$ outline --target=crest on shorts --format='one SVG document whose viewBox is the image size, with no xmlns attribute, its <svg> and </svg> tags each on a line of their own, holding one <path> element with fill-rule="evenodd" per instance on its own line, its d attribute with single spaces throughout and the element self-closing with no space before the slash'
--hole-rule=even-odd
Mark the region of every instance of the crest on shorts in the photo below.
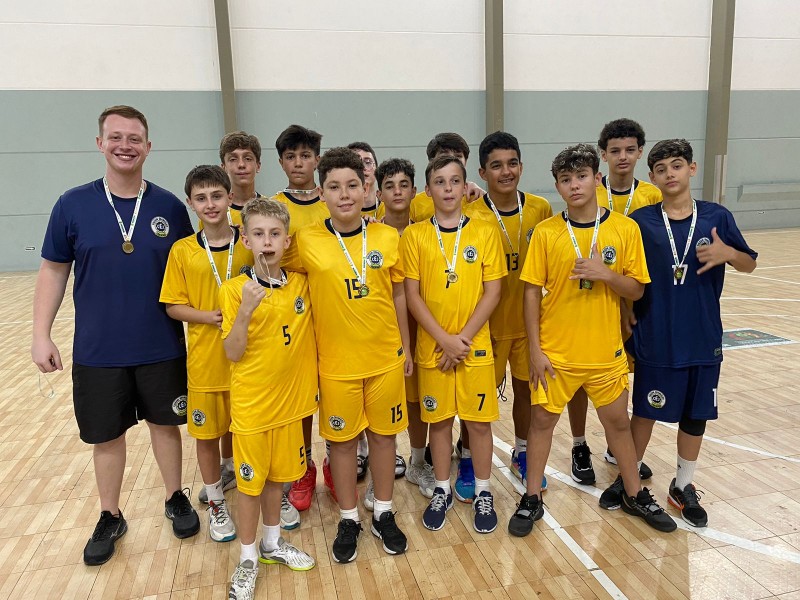
<svg viewBox="0 0 800 600">
<path fill-rule="evenodd" d="M 336 431 L 340 431 L 344 429 L 345 425 L 345 420 L 342 418 L 336 415 L 329 417 L 329 423 L 331 428 Z"/>
<path fill-rule="evenodd" d="M 463 256 L 464 260 L 468 263 L 474 263 L 478 257 L 478 251 L 474 246 L 470 245 L 465 247 L 463 252 Z"/>
<path fill-rule="evenodd" d="M 605 246 L 602 250 L 601 254 L 604 264 L 609 265 L 616 263 L 617 253 L 616 249 L 612 246 Z"/>
<path fill-rule="evenodd" d="M 294 309 L 297 314 L 301 314 L 305 312 L 305 304 L 304 300 L 301 296 L 297 296 L 294 301 Z"/>
<path fill-rule="evenodd" d="M 438 406 L 437 400 L 433 396 L 427 395 L 423 397 L 422 403 L 424 407 L 428 412 L 432 412 L 436 410 Z"/>
<path fill-rule="evenodd" d="M 174 413 L 178 416 L 185 416 L 187 413 L 187 395 L 181 395 L 174 400 L 172 404 L 172 409 Z"/>
<path fill-rule="evenodd" d="M 161 238 L 165 238 L 169 233 L 169 223 L 164 217 L 158 216 L 152 219 L 151 224 L 151 229 L 155 235 Z"/>
<path fill-rule="evenodd" d="M 254 469 L 250 464 L 246 463 L 241 463 L 239 469 L 239 473 L 241 477 L 244 481 L 251 481 L 254 476 Z"/>
<path fill-rule="evenodd" d="M 664 393 L 657 390 L 652 390 L 647 395 L 647 400 L 650 406 L 656 409 L 662 409 L 666 403 L 666 398 Z"/>
<path fill-rule="evenodd" d="M 194 409 L 192 413 L 192 421 L 195 426 L 200 427 L 204 425 L 206 421 L 206 415 L 202 410 L 198 409 Z"/>
<path fill-rule="evenodd" d="M 368 266 L 373 269 L 380 269 L 383 265 L 383 256 L 381 252 L 377 250 L 371 250 L 366 256 Z"/>
<path fill-rule="evenodd" d="M 711 240 L 706 237 L 702 237 L 696 241 L 696 249 L 698 249 L 703 246 L 706 246 L 711 245 Z"/>
<path fill-rule="evenodd" d="M 527 243 L 530 243 L 534 230 L 534 228 L 529 228 L 526 234 L 526 237 Z"/>
</svg>

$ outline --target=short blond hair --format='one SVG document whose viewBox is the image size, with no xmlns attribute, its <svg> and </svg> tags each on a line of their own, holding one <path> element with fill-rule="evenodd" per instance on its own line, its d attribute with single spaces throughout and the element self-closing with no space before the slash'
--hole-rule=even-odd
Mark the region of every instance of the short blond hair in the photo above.
<svg viewBox="0 0 800 600">
<path fill-rule="evenodd" d="M 241 212 L 242 220 L 245 232 L 248 230 L 248 222 L 251 217 L 255 215 L 274 218 L 280 221 L 288 234 L 289 229 L 290 217 L 287 206 L 275 200 L 259 197 L 250 200 L 246 203 Z"/>
</svg>

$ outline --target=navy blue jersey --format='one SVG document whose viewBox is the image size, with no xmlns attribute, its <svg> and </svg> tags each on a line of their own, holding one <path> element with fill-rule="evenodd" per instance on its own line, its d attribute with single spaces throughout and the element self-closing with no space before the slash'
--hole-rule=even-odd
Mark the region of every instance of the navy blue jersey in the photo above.
<svg viewBox="0 0 800 600">
<path fill-rule="evenodd" d="M 747 245 L 730 212 L 726 208 L 711 202 L 697 201 L 697 221 L 692 243 L 684 262 L 687 267 L 683 285 L 675 285 L 673 270 L 674 261 L 662 215 L 661 203 L 641 208 L 629 216 L 640 226 L 651 283 L 647 285 L 642 299 L 634 303 L 634 312 L 638 322 L 633 329 L 633 347 L 635 359 L 646 365 L 660 367 L 679 367 L 716 364 L 722 361 L 722 325 L 720 313 L 720 298 L 723 288 L 725 265 L 719 265 L 700 275 L 696 274 L 702 265 L 697 258 L 696 249 L 712 242 L 712 228 L 716 227 L 718 235 L 726 244 L 755 258 L 757 254 Z M 690 216 L 680 220 L 670 220 L 678 257 L 683 255 L 691 223 Z"/>
<path fill-rule="evenodd" d="M 153 363 L 185 356 L 185 347 L 182 323 L 168 318 L 159 296 L 169 251 L 174 242 L 194 232 L 185 207 L 172 193 L 149 182 L 146 187 L 132 239 L 134 252 L 126 255 L 121 248 L 123 240 L 115 215 L 105 195 L 102 179 L 64 192 L 53 208 L 43 242 L 42 258 L 54 262 L 75 264 L 73 295 L 75 309 L 74 362 L 85 366 L 118 367 Z M 136 199 L 112 196 L 125 228 L 129 227 Z"/>
</svg>

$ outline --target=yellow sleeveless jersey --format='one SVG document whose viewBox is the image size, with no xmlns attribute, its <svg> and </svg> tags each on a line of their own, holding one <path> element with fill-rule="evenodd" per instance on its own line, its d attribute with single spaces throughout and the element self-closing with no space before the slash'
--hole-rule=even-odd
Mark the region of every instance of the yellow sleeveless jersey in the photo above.
<svg viewBox="0 0 800 600">
<path fill-rule="evenodd" d="M 489 322 L 492 338 L 496 340 L 516 339 L 527 336 L 523 315 L 523 296 L 524 284 L 519 278 L 533 233 L 534 229 L 539 223 L 552 216 L 552 209 L 547 199 L 531 194 L 518 192 L 522 206 L 522 220 L 517 207 L 511 211 L 498 211 L 508 236 L 503 233 L 486 195 L 481 199 L 468 205 L 465 214 L 474 218 L 488 221 L 499 231 L 502 242 L 508 276 L 503 279 L 500 303 L 493 312 Z"/>
<path fill-rule="evenodd" d="M 244 435 L 256 433 L 283 426 L 313 414 L 317 408 L 317 362 L 310 293 L 306 275 L 289 272 L 284 286 L 266 290 L 267 294 L 253 313 L 249 326 L 246 350 L 238 362 L 230 363 L 230 376 L 231 432 Z M 224 283 L 220 290 L 220 304 L 223 316 L 222 339 L 228 336 L 235 321 L 242 299 L 242 289 L 250 278 L 249 272 Z M 267 283 L 259 282 L 268 288 Z"/>
<path fill-rule="evenodd" d="M 294 235 L 295 232 L 308 225 L 321 222 L 330 217 L 329 210 L 323 200 L 319 197 L 307 200 L 301 200 L 286 192 L 280 192 L 270 198 L 286 205 L 289 211 L 290 216 L 289 235 Z"/>
<path fill-rule="evenodd" d="M 465 217 L 462 228 L 457 257 L 454 267 L 458 280 L 454 283 L 448 282 L 446 261 L 451 261 L 457 235 L 457 227 L 440 229 L 446 260 L 439 246 L 436 229 L 431 220 L 412 224 L 405 229 L 401 241 L 401 250 L 407 278 L 419 280 L 421 297 L 439 324 L 450 334 L 457 334 L 463 329 L 483 294 L 483 282 L 504 278 L 507 273 L 500 234 L 495 226 L 482 220 Z M 474 337 L 470 353 L 465 362 L 468 366 L 494 364 L 488 321 Z M 418 325 L 415 361 L 419 366 L 428 368 L 436 366 L 435 340 L 425 329 Z"/>
<path fill-rule="evenodd" d="M 370 377 L 389 371 L 405 361 L 393 297 L 393 283 L 401 283 L 405 277 L 399 253 L 399 236 L 395 228 L 379 223 L 367 224 L 367 255 L 366 282 L 369 292 L 366 296 L 359 295 L 359 283 L 340 246 L 330 221 L 314 224 L 299 230 L 292 243 L 295 248 L 291 265 L 286 268 L 297 268 L 307 272 L 313 302 L 320 375 L 330 379 L 353 379 Z M 362 266 L 362 227 L 355 231 L 340 235 L 360 275 Z"/>
<path fill-rule="evenodd" d="M 627 215 L 629 216 L 641 207 L 656 204 L 662 200 L 662 195 L 659 189 L 655 185 L 638 179 L 634 179 L 634 192 Z M 625 208 L 627 204 L 630 193 L 630 189 L 623 191 L 618 191 L 614 190 L 612 194 L 613 210 L 618 213 L 625 214 Z M 601 185 L 596 188 L 598 205 L 605 208 L 609 208 L 607 185 L 608 187 L 607 177 L 603 176 Z"/>
<path fill-rule="evenodd" d="M 159 301 L 168 304 L 191 306 L 197 310 L 212 311 L 219 309 L 218 287 L 199 233 L 179 240 L 171 248 L 162 285 Z M 229 362 L 225 354 L 219 330 L 216 326 L 196 323 L 188 323 L 188 352 L 187 356 L 188 390 L 201 392 L 228 391 L 230 383 Z M 245 266 L 252 265 L 252 253 L 242 243 L 237 229 L 234 235 L 236 239 L 230 277 L 235 278 Z M 212 255 L 220 278 L 223 282 L 226 276 L 229 246 L 211 247 Z"/>
<path fill-rule="evenodd" d="M 545 288 L 546 294 L 542 300 L 540 316 L 540 347 L 554 366 L 570 368 L 604 368 L 625 360 L 620 323 L 620 297 L 602 282 L 593 282 L 593 289 L 581 289 L 579 280 L 569 280 L 577 256 L 567 229 L 564 213 L 559 213 L 536 226 L 520 280 Z M 601 219 L 597 242 L 605 264 L 614 271 L 643 283 L 650 283 L 640 230 L 634 221 L 618 213 L 605 210 Z M 584 257 L 588 257 L 594 225 L 594 221 L 584 224 L 572 223 L 574 235 Z"/>
</svg>

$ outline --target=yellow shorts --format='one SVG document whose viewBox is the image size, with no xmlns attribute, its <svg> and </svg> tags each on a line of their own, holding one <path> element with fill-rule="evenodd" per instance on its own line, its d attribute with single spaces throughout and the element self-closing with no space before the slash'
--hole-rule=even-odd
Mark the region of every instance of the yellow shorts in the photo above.
<svg viewBox="0 0 800 600">
<path fill-rule="evenodd" d="M 510 368 L 512 377 L 524 381 L 529 381 L 529 348 L 527 336 L 520 338 L 501 340 L 493 340 L 492 345 L 495 363 L 495 377 L 496 385 L 499 386 L 506 374 L 506 364 L 510 362 Z"/>
<path fill-rule="evenodd" d="M 542 405 L 548 412 L 561 414 L 577 390 L 582 386 L 596 409 L 610 404 L 616 400 L 623 392 L 629 388 L 628 367 L 627 361 L 623 360 L 619 364 L 607 369 L 580 369 L 554 368 L 556 377 L 552 379 L 547 374 L 548 389 L 546 393 L 540 383 L 535 391 L 531 385 L 531 405 Z"/>
<path fill-rule="evenodd" d="M 417 372 L 418 368 L 415 363 L 413 372 L 411 376 L 405 378 L 405 387 L 406 401 L 412 403 L 419 403 L 418 376 Z"/>
<path fill-rule="evenodd" d="M 228 432 L 231 424 L 230 407 L 230 393 L 226 391 L 204 392 L 196 392 L 189 390 L 187 396 L 187 430 L 190 436 L 196 439 L 207 440 L 219 438 Z"/>
<path fill-rule="evenodd" d="M 499 408 L 496 394 L 495 377 L 493 365 L 468 366 L 460 362 L 454 369 L 444 372 L 436 368 L 419 368 L 419 396 L 421 400 L 421 420 L 427 423 L 436 423 L 458 415 L 461 420 L 480 422 L 490 422 L 499 419 Z"/>
<path fill-rule="evenodd" d="M 260 495 L 267 480 L 275 482 L 292 482 L 300 479 L 306 473 L 305 446 L 303 437 L 302 420 L 266 431 L 247 435 L 233 434 L 233 454 L 236 472 L 238 490 L 252 497 Z"/>
<path fill-rule="evenodd" d="M 320 376 L 319 381 L 320 400 L 319 405 L 319 432 L 322 437 L 332 442 L 341 442 L 348 441 L 356 437 L 366 428 L 380 435 L 393 435 L 401 432 L 407 428 L 407 423 L 404 374 L 403 363 L 388 372 L 371 377 L 345 380 L 335 380 Z"/>
</svg>

